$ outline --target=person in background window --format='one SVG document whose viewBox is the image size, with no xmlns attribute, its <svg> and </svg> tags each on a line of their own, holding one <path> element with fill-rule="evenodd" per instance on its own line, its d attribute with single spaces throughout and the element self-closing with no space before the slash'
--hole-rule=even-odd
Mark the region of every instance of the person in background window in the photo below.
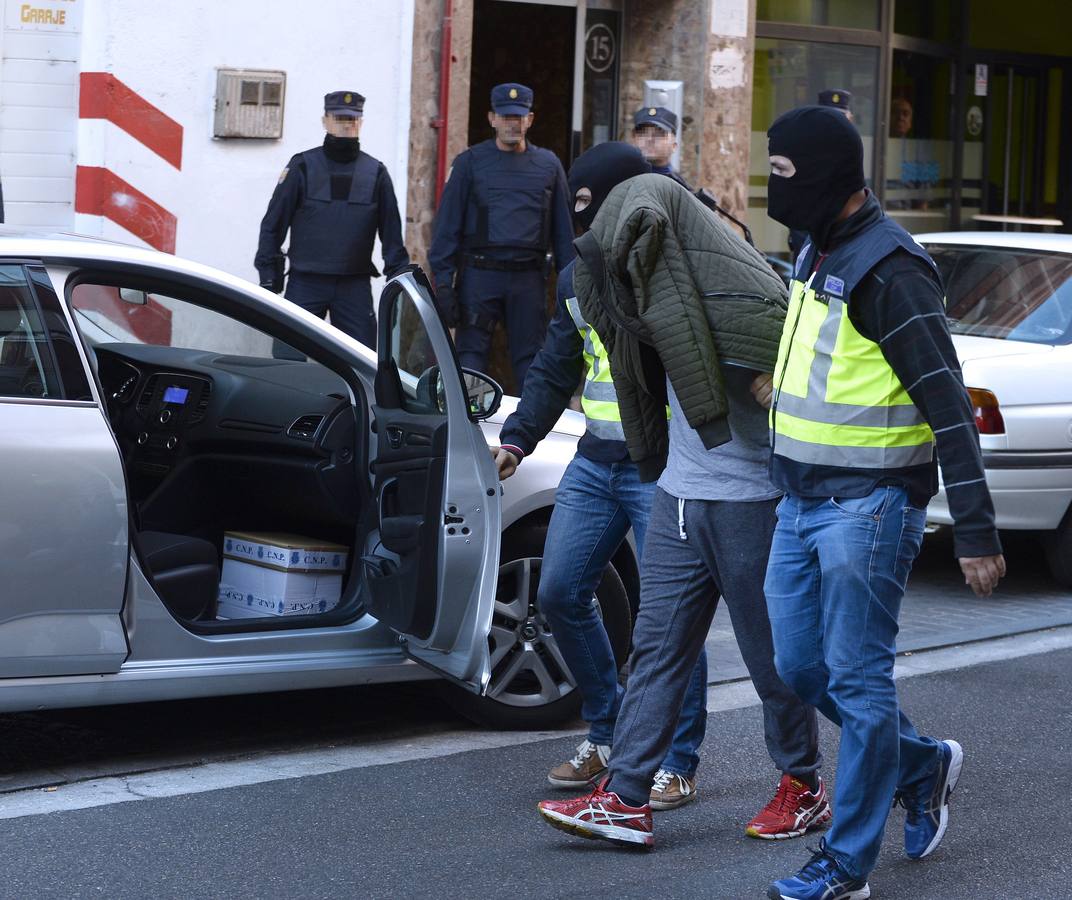
<svg viewBox="0 0 1072 900">
<path fill-rule="evenodd" d="M 913 108 L 911 103 L 907 98 L 898 97 L 891 100 L 890 131 L 890 137 L 908 137 L 913 127 Z"/>
</svg>

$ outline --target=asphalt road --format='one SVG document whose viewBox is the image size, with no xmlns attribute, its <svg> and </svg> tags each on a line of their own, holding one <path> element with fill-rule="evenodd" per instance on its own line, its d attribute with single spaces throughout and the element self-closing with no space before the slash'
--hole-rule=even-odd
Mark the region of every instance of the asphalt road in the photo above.
<svg viewBox="0 0 1072 900">
<path fill-rule="evenodd" d="M 403 685 L 304 692 L 0 715 L 0 792 L 75 782 L 105 775 L 136 772 L 293 749 L 369 743 L 400 735 L 427 736 L 472 726 L 449 709 L 429 682 Z M 928 536 L 912 576 L 902 618 L 901 649 L 911 650 L 1072 622 L 1072 591 L 1059 588 L 1049 576 L 1036 541 L 1024 536 L 1006 535 L 1010 574 L 992 601 L 977 601 L 964 586 L 954 562 L 948 532 Z M 710 681 L 717 682 L 746 676 L 724 610 L 720 609 L 709 639 Z M 1052 612 L 1064 609 L 1064 618 L 1054 618 Z"/>
<path fill-rule="evenodd" d="M 742 825 L 770 794 L 777 780 L 764 752 L 757 706 L 711 714 L 703 755 L 699 798 L 694 804 L 656 817 L 657 849 L 648 855 L 571 838 L 540 823 L 533 806 L 548 793 L 545 770 L 569 754 L 576 738 L 563 738 L 227 789 L 0 821 L 0 896 L 13 898 L 242 897 L 675 897 L 762 898 L 768 881 L 797 868 L 807 854 L 803 840 L 764 844 L 743 837 Z M 1072 824 L 1066 781 L 1072 762 L 1072 649 L 909 678 L 900 682 L 901 701 L 920 729 L 959 739 L 966 749 L 965 771 L 954 800 L 950 831 L 940 850 L 924 861 L 909 861 L 901 855 L 901 810 L 892 814 L 880 863 L 871 880 L 874 896 L 884 898 L 1015 898 L 1065 895 L 1072 870 L 1068 839 Z M 835 730 L 825 727 L 826 777 L 834 782 Z"/>
</svg>

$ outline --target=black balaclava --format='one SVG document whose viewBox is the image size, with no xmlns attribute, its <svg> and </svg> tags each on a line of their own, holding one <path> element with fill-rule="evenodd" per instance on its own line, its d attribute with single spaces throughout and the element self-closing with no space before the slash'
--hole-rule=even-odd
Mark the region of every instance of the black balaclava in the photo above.
<svg viewBox="0 0 1072 900">
<path fill-rule="evenodd" d="M 818 247 L 823 247 L 830 228 L 852 194 L 864 188 L 863 147 L 859 132 L 841 111 L 821 106 L 807 106 L 782 114 L 767 131 L 769 154 L 787 157 L 795 165 L 796 173 L 789 178 L 770 173 L 768 184 L 768 215 L 790 228 L 807 231 Z"/>
<path fill-rule="evenodd" d="M 325 137 L 323 148 L 329 159 L 338 162 L 351 162 L 356 159 L 360 151 L 360 142 L 358 137 L 337 137 L 328 133 Z"/>
<path fill-rule="evenodd" d="M 600 207 L 612 189 L 619 184 L 635 176 L 650 173 L 652 169 L 639 150 L 631 144 L 615 141 L 598 144 L 579 156 L 570 168 L 568 179 L 570 194 L 570 209 L 574 210 L 576 194 L 580 188 L 587 187 L 592 193 L 592 203 L 581 212 L 572 212 L 575 225 L 584 230 L 589 229 Z"/>
</svg>

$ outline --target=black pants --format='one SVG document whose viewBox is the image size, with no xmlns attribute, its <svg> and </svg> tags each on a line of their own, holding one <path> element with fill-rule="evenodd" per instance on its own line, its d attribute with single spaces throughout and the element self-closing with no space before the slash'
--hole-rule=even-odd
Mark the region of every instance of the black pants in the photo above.
<svg viewBox="0 0 1072 900">
<path fill-rule="evenodd" d="M 326 275 L 301 272 L 294 272 L 289 276 L 285 297 L 310 312 L 322 318 L 329 312 L 331 324 L 372 349 L 376 347 L 376 320 L 373 308 L 370 280 L 368 276 Z"/>
<path fill-rule="evenodd" d="M 483 314 L 492 324 L 504 319 L 513 370 L 519 395 L 528 369 L 542 344 L 546 328 L 546 280 L 541 269 L 509 272 L 468 267 L 463 272 L 459 293 L 462 321 L 455 333 L 455 343 L 461 366 L 485 373 L 492 339 L 492 330 L 465 323 L 466 312 Z"/>
</svg>

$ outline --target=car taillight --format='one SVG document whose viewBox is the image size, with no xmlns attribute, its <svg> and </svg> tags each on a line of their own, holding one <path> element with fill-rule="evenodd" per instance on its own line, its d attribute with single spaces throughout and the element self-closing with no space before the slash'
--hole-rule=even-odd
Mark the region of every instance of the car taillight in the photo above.
<svg viewBox="0 0 1072 900">
<path fill-rule="evenodd" d="M 1005 426 L 997 398 L 991 391 L 977 388 L 968 388 L 968 392 L 973 408 L 973 412 L 979 433 L 990 435 L 1005 433 Z"/>
</svg>

